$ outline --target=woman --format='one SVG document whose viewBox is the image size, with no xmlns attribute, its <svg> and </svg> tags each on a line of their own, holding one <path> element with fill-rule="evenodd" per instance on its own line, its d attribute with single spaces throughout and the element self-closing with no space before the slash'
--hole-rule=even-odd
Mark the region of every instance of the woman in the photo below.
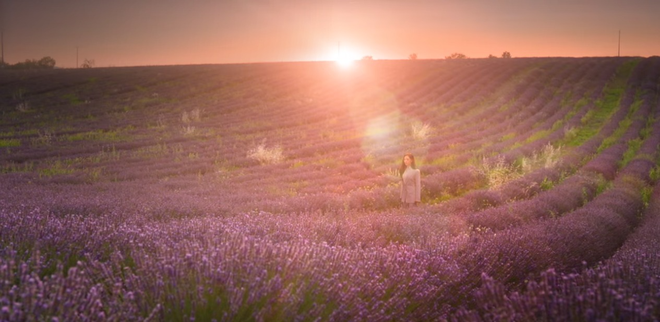
<svg viewBox="0 0 660 322">
<path fill-rule="evenodd" d="M 410 153 L 406 153 L 403 158 L 399 171 L 401 178 L 401 187 L 400 196 L 403 204 L 409 206 L 421 201 L 421 193 L 420 170 L 416 168 L 414 156 Z"/>
</svg>

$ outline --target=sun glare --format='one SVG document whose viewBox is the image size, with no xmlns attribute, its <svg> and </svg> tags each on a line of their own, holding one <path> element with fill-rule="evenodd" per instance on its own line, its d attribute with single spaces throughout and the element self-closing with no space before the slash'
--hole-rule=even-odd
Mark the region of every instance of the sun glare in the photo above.
<svg viewBox="0 0 660 322">
<path fill-rule="evenodd" d="M 352 66 L 355 61 L 354 59 L 347 57 L 341 57 L 337 59 L 336 60 L 337 65 L 343 68 L 347 68 L 351 66 Z"/>
<path fill-rule="evenodd" d="M 341 48 L 341 53 L 338 52 L 336 56 L 335 57 L 335 61 L 338 66 L 343 68 L 347 68 L 352 66 L 357 60 L 356 56 L 350 49 L 348 50 L 345 48 Z"/>
</svg>

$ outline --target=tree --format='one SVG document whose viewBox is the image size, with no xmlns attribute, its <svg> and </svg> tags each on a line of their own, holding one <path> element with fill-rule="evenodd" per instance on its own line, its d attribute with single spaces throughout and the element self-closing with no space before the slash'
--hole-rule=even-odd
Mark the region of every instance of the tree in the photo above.
<svg viewBox="0 0 660 322">
<path fill-rule="evenodd" d="M 506 51 L 504 53 L 503 51 L 502 58 L 511 58 L 511 56 L 510 52 Z"/>
<path fill-rule="evenodd" d="M 499 58 L 491 54 L 489 54 L 488 58 L 490 59 L 494 59 Z"/>
<path fill-rule="evenodd" d="M 37 67 L 37 61 L 33 59 L 27 59 L 23 62 L 19 62 L 13 65 L 12 64 L 12 68 L 19 69 L 32 69 Z"/>
<path fill-rule="evenodd" d="M 92 59 L 84 59 L 84 61 L 82 65 L 81 64 L 81 68 L 90 68 L 94 67 L 95 63 L 96 62 Z"/>
<path fill-rule="evenodd" d="M 460 53 L 454 53 L 449 56 L 446 56 L 445 59 L 465 59 L 469 58 L 464 54 Z"/>
<path fill-rule="evenodd" d="M 361 59 L 364 61 L 372 61 L 373 59 L 373 57 L 369 55 L 365 56 Z"/>
<path fill-rule="evenodd" d="M 50 56 L 46 56 L 39 60 L 33 59 L 27 59 L 23 62 L 19 62 L 13 65 L 5 65 L 8 67 L 14 69 L 53 69 L 56 63 L 54 59 Z"/>
<path fill-rule="evenodd" d="M 409 55 L 409 59 L 412 60 L 417 60 L 417 58 L 418 58 L 416 53 L 413 53 Z"/>
<path fill-rule="evenodd" d="M 39 60 L 37 64 L 39 66 L 38 67 L 42 68 L 53 69 L 56 63 L 56 62 L 52 57 L 48 56 L 46 56 Z"/>
</svg>

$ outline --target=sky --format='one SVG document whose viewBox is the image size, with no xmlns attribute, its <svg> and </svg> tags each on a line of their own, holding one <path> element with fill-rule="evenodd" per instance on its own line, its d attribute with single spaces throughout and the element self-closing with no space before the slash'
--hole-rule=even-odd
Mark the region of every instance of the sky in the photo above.
<svg viewBox="0 0 660 322">
<path fill-rule="evenodd" d="M 514 57 L 577 57 L 618 55 L 619 31 L 621 56 L 660 56 L 660 0 L 351 0 L 37 0 L 0 0 L 0 27 L 3 37 L 4 62 L 12 64 L 29 59 L 39 59 L 45 56 L 54 58 L 58 67 L 75 67 L 87 59 L 93 60 L 96 67 L 119 66 L 335 60 L 339 57 L 357 59 L 370 55 L 375 59 L 407 59 L 413 52 L 421 59 L 441 59 L 453 53 L 461 53 L 471 58 L 484 58 L 489 55 L 500 56 L 506 50 Z"/>
</svg>

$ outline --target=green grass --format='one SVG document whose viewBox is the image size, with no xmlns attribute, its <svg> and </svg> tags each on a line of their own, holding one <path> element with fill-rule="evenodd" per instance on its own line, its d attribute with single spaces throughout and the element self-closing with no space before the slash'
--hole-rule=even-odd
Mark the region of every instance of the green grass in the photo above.
<svg viewBox="0 0 660 322">
<path fill-rule="evenodd" d="M 548 130 L 544 130 L 538 131 L 534 133 L 526 139 L 524 143 L 527 144 L 546 137 L 551 133 L 554 131 L 551 129 L 546 129 Z"/>
<path fill-rule="evenodd" d="M 644 202 L 645 207 L 648 207 L 653 191 L 653 187 L 646 185 L 642 188 L 642 189 L 641 193 L 643 202 Z"/>
<path fill-rule="evenodd" d="M 654 122 L 654 118 L 652 117 L 647 120 L 647 125 L 640 133 L 640 137 L 643 139 L 645 139 L 649 137 L 652 131 L 652 127 L 649 125 L 652 124 Z"/>
<path fill-rule="evenodd" d="M 35 129 L 22 130 L 20 131 L 11 130 L 4 132 L 0 132 L 0 138 L 4 137 L 25 136 L 38 135 L 40 132 L 40 130 L 35 128 Z"/>
<path fill-rule="evenodd" d="M 438 166 L 446 170 L 446 169 L 450 169 L 456 166 L 457 164 L 456 160 L 456 156 L 453 154 L 448 154 L 439 158 L 431 160 L 429 164 Z"/>
<path fill-rule="evenodd" d="M 599 153 L 605 149 L 613 145 L 627 130 L 632 123 L 632 117 L 635 112 L 644 101 L 637 99 L 631 106 L 627 114 L 625 119 L 620 122 L 618 127 L 612 135 L 604 140 L 598 150 Z M 639 91 L 638 93 L 637 97 L 639 97 Z"/>
<path fill-rule="evenodd" d="M 70 93 L 71 94 L 66 94 L 61 97 L 66 100 L 73 105 L 78 105 L 82 103 L 82 102 L 78 96 L 76 94 Z"/>
<path fill-rule="evenodd" d="M 103 168 L 88 168 L 83 171 L 87 174 L 87 176 L 88 180 L 92 182 L 97 182 L 101 180 L 103 173 Z"/>
<path fill-rule="evenodd" d="M 0 173 L 26 172 L 30 172 L 34 170 L 34 163 L 32 162 L 17 163 L 13 162 L 8 162 L 10 163 L 5 164 L 0 167 Z"/>
<path fill-rule="evenodd" d="M 298 168 L 304 166 L 304 162 L 300 161 L 294 161 L 292 165 L 291 166 L 292 169 Z"/>
<path fill-rule="evenodd" d="M 609 189 L 613 186 L 613 182 L 606 179 L 600 174 L 598 174 L 597 181 L 597 183 L 596 194 L 599 195 L 605 191 L 605 190 Z"/>
<path fill-rule="evenodd" d="M 555 183 L 551 180 L 547 178 L 543 178 L 545 179 L 540 183 L 541 190 L 542 189 L 545 191 L 552 189 L 555 185 Z"/>
<path fill-rule="evenodd" d="M 91 141 L 114 142 L 127 141 L 130 137 L 125 132 L 133 128 L 129 126 L 129 127 L 112 131 L 108 131 L 100 130 L 84 132 L 63 136 L 62 140 L 71 141 Z"/>
<path fill-rule="evenodd" d="M 21 146 L 21 140 L 19 139 L 0 139 L 0 148 L 9 147 L 17 147 Z"/>
<path fill-rule="evenodd" d="M 564 120 L 559 120 L 552 124 L 551 131 L 555 131 L 558 130 L 563 127 L 564 123 Z"/>
<path fill-rule="evenodd" d="M 650 175 L 651 179 L 655 182 L 657 182 L 659 179 L 660 181 L 660 165 L 655 167 L 651 170 Z"/>
<path fill-rule="evenodd" d="M 619 166 L 622 167 L 626 165 L 636 156 L 637 152 L 641 146 L 643 141 L 641 138 L 637 138 L 627 142 L 628 148 L 625 152 L 622 159 L 618 162 Z"/>
<path fill-rule="evenodd" d="M 141 147 L 131 153 L 132 157 L 139 158 L 148 159 L 161 157 L 169 154 L 173 150 L 165 143 L 156 143 L 158 144 L 142 147 Z"/>
<path fill-rule="evenodd" d="M 40 177 L 43 176 L 50 177 L 58 175 L 62 175 L 74 173 L 74 169 L 71 168 L 60 160 L 57 160 L 54 162 L 48 167 L 40 169 L 38 171 Z"/>
<path fill-rule="evenodd" d="M 516 135 L 515 131 L 510 133 L 506 134 L 501 137 L 499 141 L 506 141 L 510 139 L 513 139 Z"/>
<path fill-rule="evenodd" d="M 583 97 L 575 103 L 573 110 L 571 110 L 564 118 L 564 122 L 568 121 L 582 108 L 588 104 L 589 104 L 590 100 L 589 98 L 585 97 Z"/>
<path fill-rule="evenodd" d="M 578 129 L 574 136 L 564 142 L 560 144 L 575 147 L 582 145 L 589 139 L 598 133 L 603 125 L 614 113 L 619 107 L 620 101 L 626 89 L 627 81 L 632 71 L 639 61 L 638 59 L 633 59 L 622 64 L 618 69 L 613 79 L 606 87 L 603 92 L 603 97 L 595 102 L 595 108 L 587 113 L 582 120 L 583 125 Z"/>
</svg>

